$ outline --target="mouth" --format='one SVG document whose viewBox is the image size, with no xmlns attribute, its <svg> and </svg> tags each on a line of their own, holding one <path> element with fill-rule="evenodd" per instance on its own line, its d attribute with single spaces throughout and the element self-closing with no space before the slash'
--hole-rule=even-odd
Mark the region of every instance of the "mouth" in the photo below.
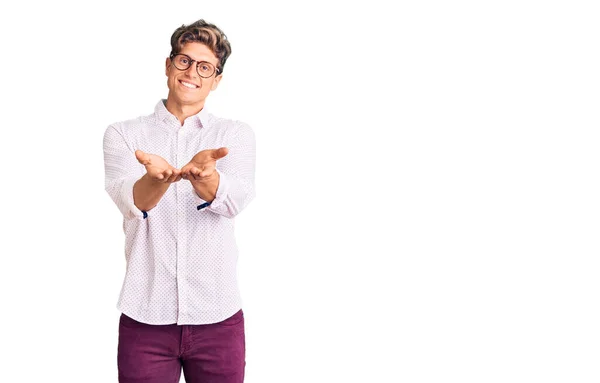
<svg viewBox="0 0 600 383">
<path fill-rule="evenodd" d="M 185 87 L 191 89 L 195 89 L 199 88 L 199 86 L 195 84 L 185 81 L 181 80 L 177 80 Z"/>
</svg>

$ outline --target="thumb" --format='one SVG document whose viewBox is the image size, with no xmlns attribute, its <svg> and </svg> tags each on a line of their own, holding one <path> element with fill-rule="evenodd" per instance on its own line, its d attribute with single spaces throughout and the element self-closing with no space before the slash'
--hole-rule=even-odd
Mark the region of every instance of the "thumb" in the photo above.
<svg viewBox="0 0 600 383">
<path fill-rule="evenodd" d="M 213 150 L 212 157 L 212 158 L 216 160 L 225 157 L 228 153 L 228 149 L 225 147 L 221 147 L 221 148 Z"/>
<path fill-rule="evenodd" d="M 140 150 L 136 150 L 135 153 L 136 158 L 138 161 L 139 162 L 144 165 L 148 165 L 150 163 L 150 159 L 148 155 L 142 151 Z"/>
</svg>

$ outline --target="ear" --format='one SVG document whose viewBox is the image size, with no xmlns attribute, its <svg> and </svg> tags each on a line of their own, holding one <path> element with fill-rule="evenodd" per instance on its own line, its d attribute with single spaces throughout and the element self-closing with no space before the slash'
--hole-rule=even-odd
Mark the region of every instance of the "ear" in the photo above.
<svg viewBox="0 0 600 383">
<path fill-rule="evenodd" d="M 166 59 L 165 68 L 165 73 L 168 77 L 169 67 L 171 66 L 171 62 L 170 58 L 167 57 Z"/>
<path fill-rule="evenodd" d="M 214 81 L 213 82 L 211 89 L 213 91 L 217 89 L 218 85 L 222 78 L 222 74 L 217 76 L 216 76 Z"/>
</svg>

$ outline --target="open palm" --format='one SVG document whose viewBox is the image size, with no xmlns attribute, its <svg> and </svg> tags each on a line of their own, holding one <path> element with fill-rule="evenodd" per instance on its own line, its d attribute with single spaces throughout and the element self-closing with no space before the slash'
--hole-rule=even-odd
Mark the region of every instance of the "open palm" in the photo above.
<svg viewBox="0 0 600 383">
<path fill-rule="evenodd" d="M 166 183 L 178 182 L 181 178 L 181 171 L 172 166 L 163 158 L 157 155 L 144 152 L 140 150 L 136 150 L 135 155 L 138 161 L 145 166 L 147 174 L 154 180 Z"/>
<path fill-rule="evenodd" d="M 224 157 L 228 154 L 228 149 L 224 147 L 217 149 L 209 149 L 201 151 L 194 156 L 181 170 L 183 178 L 197 181 L 209 179 L 214 174 L 216 166 L 216 161 Z"/>
</svg>

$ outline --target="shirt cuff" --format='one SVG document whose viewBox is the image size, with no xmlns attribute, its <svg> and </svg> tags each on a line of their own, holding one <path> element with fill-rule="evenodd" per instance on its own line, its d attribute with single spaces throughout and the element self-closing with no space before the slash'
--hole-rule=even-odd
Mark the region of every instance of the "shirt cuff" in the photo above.
<svg viewBox="0 0 600 383">
<path fill-rule="evenodd" d="M 226 198 L 229 187 L 229 181 L 226 175 L 217 170 L 219 177 L 219 183 L 214 200 L 210 203 L 198 196 L 198 194 L 192 188 L 195 198 L 196 205 L 199 211 L 209 206 L 214 209 L 222 205 Z"/>
<path fill-rule="evenodd" d="M 124 217 L 127 219 L 143 219 L 147 217 L 147 213 L 142 211 L 135 206 L 134 201 L 133 194 L 133 190 L 134 184 L 138 181 L 138 177 L 131 177 L 126 179 L 123 183 L 121 190 L 121 200 L 124 206 L 123 207 Z"/>
</svg>

